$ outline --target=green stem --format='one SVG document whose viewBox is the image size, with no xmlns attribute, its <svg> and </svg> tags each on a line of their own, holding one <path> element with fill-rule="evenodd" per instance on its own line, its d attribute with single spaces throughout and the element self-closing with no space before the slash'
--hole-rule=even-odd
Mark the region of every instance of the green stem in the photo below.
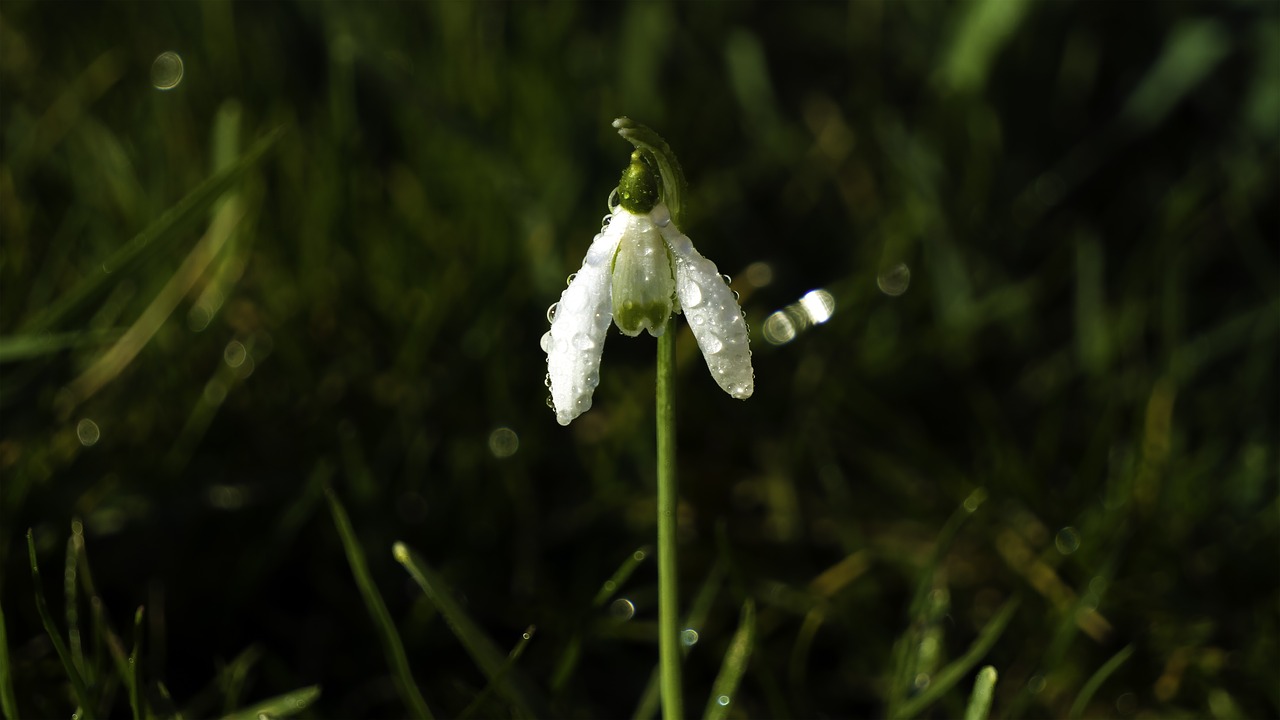
<svg viewBox="0 0 1280 720">
<path fill-rule="evenodd" d="M 661 692 L 664 720 L 678 720 L 683 717 L 677 581 L 677 524 L 678 484 L 676 470 L 675 425 L 675 347 L 676 323 L 674 317 L 668 320 L 665 332 L 658 339 L 656 398 L 658 544 L 659 639 Z"/>
</svg>

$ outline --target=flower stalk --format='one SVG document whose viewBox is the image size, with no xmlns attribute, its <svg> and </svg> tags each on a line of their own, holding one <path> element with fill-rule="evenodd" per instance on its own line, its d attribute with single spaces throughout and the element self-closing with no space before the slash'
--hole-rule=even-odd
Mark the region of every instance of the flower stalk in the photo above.
<svg viewBox="0 0 1280 720">
<path fill-rule="evenodd" d="M 675 375 L 675 316 L 667 321 L 666 331 L 657 338 L 656 404 L 658 565 L 660 682 L 663 717 L 672 720 L 683 718 L 678 590 L 677 532 L 678 510 L 678 483 L 676 466 Z"/>
</svg>

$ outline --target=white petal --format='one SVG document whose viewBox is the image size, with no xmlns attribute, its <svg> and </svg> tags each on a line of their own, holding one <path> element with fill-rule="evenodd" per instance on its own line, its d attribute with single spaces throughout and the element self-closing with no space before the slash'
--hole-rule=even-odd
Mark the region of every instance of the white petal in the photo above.
<svg viewBox="0 0 1280 720">
<path fill-rule="evenodd" d="M 548 353 L 548 373 L 552 400 L 558 423 L 566 425 L 590 407 L 594 390 L 599 383 L 599 366 L 607 331 L 612 319 L 610 292 L 611 264 L 622 235 L 622 223 L 611 223 L 592 243 L 581 268 L 559 300 L 545 346 Z"/>
<path fill-rule="evenodd" d="M 735 398 L 745 399 L 753 395 L 754 379 L 746 325 L 738 302 L 713 263 L 698 253 L 687 236 L 683 235 L 673 224 L 658 225 L 675 259 L 676 294 L 713 377 L 723 390 Z"/>
</svg>

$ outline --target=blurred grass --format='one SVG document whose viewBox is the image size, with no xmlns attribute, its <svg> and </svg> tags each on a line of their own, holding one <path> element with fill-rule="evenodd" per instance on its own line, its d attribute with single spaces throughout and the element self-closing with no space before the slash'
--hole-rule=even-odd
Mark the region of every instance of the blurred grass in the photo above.
<svg viewBox="0 0 1280 720">
<path fill-rule="evenodd" d="M 682 603 L 699 638 L 686 652 L 686 692 L 699 699 L 713 688 L 748 602 L 756 608 L 751 653 L 727 716 L 879 715 L 902 706 L 928 717 L 964 716 L 979 663 L 997 671 L 990 716 L 1255 717 L 1280 715 L 1280 424 L 1280 265 L 1280 62 L 1280 7 L 1273 3 L 488 3 L 53 4 L 16 0 L 0 5 L 0 599 L 4 612 L 0 701 L 7 716 L 64 716 L 76 708 L 75 674 L 94 714 L 370 716 L 405 712 L 323 502 L 326 482 L 340 492 L 418 687 L 440 714 L 511 712 L 513 701 L 491 677 L 517 671 L 559 717 L 652 715 L 656 570 L 618 561 L 653 539 L 652 345 L 611 335 L 593 410 L 563 430 L 543 405 L 542 315 L 580 261 L 630 149 L 608 124 L 627 114 L 670 141 L 688 178 L 683 229 L 734 281 L 751 324 L 758 392 L 744 404 L 718 394 L 688 333 L 679 335 Z M 387 551 L 399 540 L 417 549 L 481 637 L 512 638 L 538 627 L 516 662 L 500 649 L 485 673 Z M 835 313 L 782 345 L 766 341 L 767 318 L 818 287 L 832 293 Z M 45 633 L 22 530 L 32 527 L 33 555 L 71 571 Z M 151 63 L 166 50 L 184 59 L 183 81 L 167 92 L 151 86 Z M 1023 600 L 981 658 L 966 654 L 1012 596 Z M 146 605 L 128 651 L 114 629 Z M 973 497 L 986 499 L 961 527 L 947 521 Z"/>
</svg>

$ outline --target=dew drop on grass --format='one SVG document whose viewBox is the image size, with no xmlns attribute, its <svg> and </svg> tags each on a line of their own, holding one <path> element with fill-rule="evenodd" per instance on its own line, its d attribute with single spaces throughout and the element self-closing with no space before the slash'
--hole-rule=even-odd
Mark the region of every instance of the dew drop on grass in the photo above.
<svg viewBox="0 0 1280 720">
<path fill-rule="evenodd" d="M 697 631 L 692 629 L 684 629 L 681 634 L 681 643 L 687 647 L 691 647 L 697 643 L 699 639 L 699 635 Z"/>
<path fill-rule="evenodd" d="M 623 598 L 618 598 L 611 603 L 609 613 L 614 619 L 620 621 L 626 621 L 631 619 L 635 613 L 635 609 L 634 605 L 629 599 Z"/>
<path fill-rule="evenodd" d="M 730 702 L 729 696 L 725 695 L 720 695 L 717 699 L 718 704 L 723 707 L 728 706 Z"/>
</svg>

